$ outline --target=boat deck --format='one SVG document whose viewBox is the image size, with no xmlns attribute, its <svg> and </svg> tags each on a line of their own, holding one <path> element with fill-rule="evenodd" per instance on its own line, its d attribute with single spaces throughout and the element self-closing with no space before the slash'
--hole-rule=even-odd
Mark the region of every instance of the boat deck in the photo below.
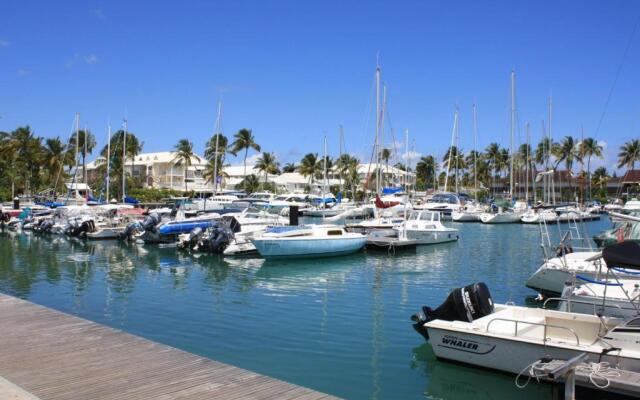
<svg viewBox="0 0 640 400">
<path fill-rule="evenodd" d="M 11 296 L 0 294 L 0 376 L 42 400 L 57 399 L 167 399 L 285 399 L 298 400 L 331 399 L 331 396 L 189 353 L 83 319 L 28 302 Z"/>
</svg>

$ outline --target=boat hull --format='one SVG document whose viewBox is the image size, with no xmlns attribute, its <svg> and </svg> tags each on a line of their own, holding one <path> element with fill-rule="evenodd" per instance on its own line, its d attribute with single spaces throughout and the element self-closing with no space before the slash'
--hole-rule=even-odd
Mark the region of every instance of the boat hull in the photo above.
<svg viewBox="0 0 640 400">
<path fill-rule="evenodd" d="M 480 216 L 482 223 L 489 224 L 512 223 L 520 223 L 520 214 L 516 213 L 501 213 L 493 214 L 485 213 Z"/>
<path fill-rule="evenodd" d="M 406 236 L 408 240 L 414 241 L 418 244 L 426 245 L 431 244 L 436 244 L 448 242 L 457 241 L 459 238 L 457 231 L 452 230 L 442 231 L 436 231 L 416 230 L 406 229 Z"/>
<path fill-rule="evenodd" d="M 454 211 L 451 213 L 451 217 L 452 221 L 459 222 L 479 222 L 480 220 L 480 213 L 461 211 Z"/>
<path fill-rule="evenodd" d="M 306 258 L 329 257 L 354 253 L 361 250 L 365 245 L 367 240 L 366 236 L 358 237 L 330 239 L 289 239 L 287 240 L 279 238 L 269 239 L 254 239 L 252 242 L 262 257 L 267 258 Z"/>
<path fill-rule="evenodd" d="M 583 348 L 570 348 L 556 346 L 548 342 L 546 344 L 490 335 L 479 335 L 471 333 L 428 327 L 429 340 L 437 358 L 515 374 L 518 374 L 525 369 L 533 362 L 547 356 L 553 359 L 567 360 L 585 352 L 591 355 L 591 359 L 609 362 L 614 366 L 618 360 L 622 369 L 638 370 L 640 366 L 640 360 L 616 356 L 618 352 L 612 352 L 610 356 L 588 351 Z"/>
</svg>

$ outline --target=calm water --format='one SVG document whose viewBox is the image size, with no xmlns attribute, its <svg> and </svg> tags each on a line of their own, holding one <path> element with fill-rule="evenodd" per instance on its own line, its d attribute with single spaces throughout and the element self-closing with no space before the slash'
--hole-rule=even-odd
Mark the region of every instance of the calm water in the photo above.
<svg viewBox="0 0 640 400">
<path fill-rule="evenodd" d="M 535 293 L 524 287 L 525 280 L 541 262 L 538 225 L 511 225 L 453 224 L 462 231 L 459 243 L 420 248 L 415 252 L 391 257 L 384 254 L 360 254 L 339 258 L 299 261 L 266 262 L 261 259 L 220 259 L 214 256 L 195 257 L 178 253 L 174 248 L 74 241 L 59 237 L 38 237 L 0 233 L 0 291 L 221 361 L 349 399 L 458 399 L 551 398 L 551 387 L 532 384 L 523 391 L 514 387 L 513 377 L 436 361 L 429 345 L 412 328 L 408 317 L 425 304 L 439 305 L 453 288 L 481 280 L 488 284 L 495 301 L 522 304 Z M 604 220 L 586 224 L 591 234 L 609 227 L 610 221 Z"/>
</svg>

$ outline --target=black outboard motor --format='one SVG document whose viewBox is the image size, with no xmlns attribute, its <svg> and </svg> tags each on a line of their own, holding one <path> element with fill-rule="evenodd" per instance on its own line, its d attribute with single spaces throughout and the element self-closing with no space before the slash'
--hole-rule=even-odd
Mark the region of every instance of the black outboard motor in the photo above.
<svg viewBox="0 0 640 400">
<path fill-rule="evenodd" d="M 413 326 L 415 330 L 428 340 L 429 336 L 424 324 L 433 320 L 438 319 L 448 321 L 458 321 L 471 322 L 494 312 L 494 304 L 488 288 L 485 283 L 480 282 L 460 288 L 455 289 L 450 293 L 445 301 L 435 310 L 424 305 L 421 312 L 415 314 L 410 318 L 414 322 Z"/>
<path fill-rule="evenodd" d="M 141 225 L 143 230 L 147 231 L 151 231 L 161 220 L 161 219 L 158 213 L 154 212 L 148 215 L 143 221 Z"/>
</svg>

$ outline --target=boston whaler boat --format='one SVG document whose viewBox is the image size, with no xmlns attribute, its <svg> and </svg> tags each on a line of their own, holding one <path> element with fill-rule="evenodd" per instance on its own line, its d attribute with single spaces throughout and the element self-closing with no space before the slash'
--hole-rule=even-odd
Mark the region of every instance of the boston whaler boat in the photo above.
<svg viewBox="0 0 640 400">
<path fill-rule="evenodd" d="M 640 372 L 640 343 L 637 339 L 640 328 L 640 316 L 636 315 L 625 320 L 615 318 L 509 305 L 494 305 L 486 285 L 479 283 L 454 290 L 443 304 L 435 310 L 424 306 L 423 311 L 413 316 L 414 328 L 430 341 L 435 355 L 439 358 L 517 374 L 527 369 L 533 361 L 546 357 L 559 360 L 567 360 L 586 352 L 591 361 L 608 362 L 613 367 Z M 607 248 L 602 253 L 607 264 L 640 271 L 640 243 L 624 242 Z"/>
</svg>

